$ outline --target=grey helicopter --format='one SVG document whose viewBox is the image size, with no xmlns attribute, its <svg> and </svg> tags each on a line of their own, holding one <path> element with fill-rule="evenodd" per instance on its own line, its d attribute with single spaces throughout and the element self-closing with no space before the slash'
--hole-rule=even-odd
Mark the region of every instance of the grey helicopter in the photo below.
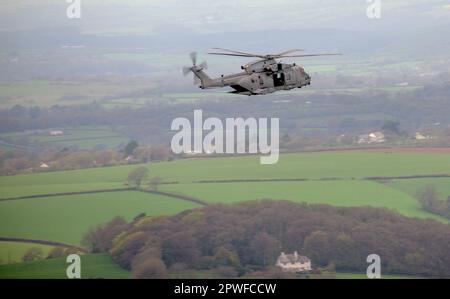
<svg viewBox="0 0 450 299">
<path fill-rule="evenodd" d="M 194 76 L 194 84 L 200 84 L 200 89 L 208 89 L 215 88 L 230 87 L 235 89 L 229 93 L 244 95 L 262 95 L 271 93 L 282 90 L 290 90 L 296 88 L 300 88 L 311 84 L 311 78 L 309 74 L 305 72 L 304 68 L 294 63 L 292 64 L 283 63 L 277 59 L 286 58 L 342 55 L 338 53 L 318 54 L 288 55 L 304 50 L 298 49 L 293 49 L 276 54 L 269 54 L 263 55 L 243 52 L 220 48 L 213 48 L 213 50 L 219 50 L 222 52 L 210 52 L 209 55 L 218 55 L 239 57 L 258 58 L 258 59 L 241 66 L 242 72 L 226 75 L 222 75 L 218 78 L 211 78 L 205 72 L 208 66 L 206 61 L 197 65 L 197 53 L 193 51 L 190 55 L 192 62 L 192 66 L 188 67 L 183 67 L 183 73 L 185 76 L 192 72 Z"/>
</svg>

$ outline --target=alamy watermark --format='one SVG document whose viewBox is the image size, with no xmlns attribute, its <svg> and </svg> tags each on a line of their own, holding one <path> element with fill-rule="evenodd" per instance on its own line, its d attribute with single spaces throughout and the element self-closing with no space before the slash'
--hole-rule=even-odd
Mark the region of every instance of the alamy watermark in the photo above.
<svg viewBox="0 0 450 299">
<path fill-rule="evenodd" d="M 67 18 L 72 19 L 81 19 L 81 0 L 66 0 L 66 1 L 69 5 L 66 10 L 66 12 Z"/>
<path fill-rule="evenodd" d="M 381 0 L 366 0 L 369 5 L 368 6 L 366 12 L 368 18 L 371 19 L 380 19 L 381 17 Z"/>
<path fill-rule="evenodd" d="M 81 277 L 81 259 L 79 255 L 77 254 L 71 254 L 67 256 L 66 261 L 69 265 L 66 270 L 66 274 L 67 278 L 72 279 L 80 279 Z"/>
<path fill-rule="evenodd" d="M 367 256 L 367 263 L 371 263 L 370 264 L 367 268 L 366 274 L 369 279 L 377 279 L 381 278 L 381 259 L 379 255 L 375 254 L 369 254 L 371 255 Z"/>
<path fill-rule="evenodd" d="M 202 110 L 194 110 L 194 124 L 192 125 L 190 120 L 186 118 L 178 118 L 174 119 L 171 125 L 171 130 L 179 131 L 173 137 L 171 143 L 171 149 L 174 154 L 211 154 L 215 153 L 220 154 L 262 154 L 260 161 L 261 164 L 274 164 L 278 162 L 279 156 L 279 118 L 249 118 L 245 119 L 241 118 L 226 118 L 225 125 L 221 119 L 212 117 L 203 120 Z M 204 137 L 204 131 L 208 132 Z"/>
</svg>

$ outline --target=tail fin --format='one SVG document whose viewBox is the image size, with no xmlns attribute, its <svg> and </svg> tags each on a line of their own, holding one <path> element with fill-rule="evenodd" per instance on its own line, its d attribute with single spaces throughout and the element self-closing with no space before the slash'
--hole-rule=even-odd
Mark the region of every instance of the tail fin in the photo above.
<svg viewBox="0 0 450 299">
<path fill-rule="evenodd" d="M 207 88 L 212 83 L 212 79 L 203 71 L 203 68 L 198 68 L 200 69 L 194 68 L 192 70 L 195 76 L 200 79 L 201 83 L 201 88 Z"/>
</svg>

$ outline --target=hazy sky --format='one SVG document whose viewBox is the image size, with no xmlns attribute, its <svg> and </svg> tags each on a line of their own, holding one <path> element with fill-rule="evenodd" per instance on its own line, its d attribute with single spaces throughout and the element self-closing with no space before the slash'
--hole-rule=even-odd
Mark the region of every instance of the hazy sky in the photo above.
<svg viewBox="0 0 450 299">
<path fill-rule="evenodd" d="M 82 0 L 82 20 L 68 20 L 64 11 L 68 5 L 65 0 L 0 0 L 0 29 L 7 30 L 74 25 L 79 26 L 84 32 L 117 34 L 140 33 L 163 33 L 169 31 L 177 31 L 188 30 L 196 32 L 213 32 L 280 29 L 327 28 L 351 29 L 355 30 L 374 29 L 384 30 L 432 26 L 450 22 L 450 0 L 381 0 L 382 17 L 378 20 L 369 20 L 366 15 L 367 0 L 244 0 L 96 0 Z"/>
</svg>

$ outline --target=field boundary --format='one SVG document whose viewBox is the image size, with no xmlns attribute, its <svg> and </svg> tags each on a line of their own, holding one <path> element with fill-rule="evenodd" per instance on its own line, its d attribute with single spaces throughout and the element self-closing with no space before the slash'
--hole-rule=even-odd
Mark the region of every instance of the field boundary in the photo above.
<svg viewBox="0 0 450 299">
<path fill-rule="evenodd" d="M 84 191 L 72 192 L 55 193 L 45 194 L 41 194 L 24 196 L 9 198 L 0 199 L 0 202 L 9 201 L 20 200 L 41 198 L 63 196 L 68 196 L 88 194 L 105 193 L 113 193 L 118 192 L 133 191 L 165 196 L 183 200 L 195 203 L 204 206 L 208 204 L 208 203 L 196 198 L 180 194 L 151 190 L 147 190 L 131 187 L 126 188 L 106 189 Z M 172 185 L 175 182 L 171 182 Z"/>
<path fill-rule="evenodd" d="M 450 147 L 446 147 L 418 146 L 404 146 L 400 147 L 392 146 L 372 146 L 350 147 L 321 148 L 292 149 L 288 149 L 280 150 L 280 154 L 306 154 L 317 153 L 340 152 L 369 152 L 402 153 L 417 153 L 422 154 L 437 153 L 441 153 L 446 154 L 450 153 Z M 182 159 L 209 159 L 220 158 L 235 157 L 258 156 L 262 156 L 258 153 L 254 154 L 247 153 L 230 155 L 222 154 L 218 154 L 200 154 L 192 156 L 184 155 Z"/>
<path fill-rule="evenodd" d="M 381 176 L 365 177 L 357 178 L 353 177 L 347 178 L 339 178 L 335 177 L 323 178 L 289 178 L 257 179 L 234 179 L 212 180 L 206 180 L 192 181 L 191 184 L 201 184 L 224 183 L 254 183 L 277 182 L 296 182 L 319 181 L 334 181 L 357 180 L 382 181 L 383 180 L 404 180 L 411 179 L 434 178 L 450 178 L 450 174 L 431 174 L 429 175 L 421 175 L 399 176 L 387 176 L 385 177 Z"/>
<path fill-rule="evenodd" d="M 192 202 L 200 205 L 205 206 L 210 204 L 197 198 L 181 194 L 167 192 L 151 190 L 134 189 L 137 191 L 158 195 L 166 196 L 179 199 L 186 201 Z"/>
<path fill-rule="evenodd" d="M 0 237 L 0 242 L 10 242 L 25 243 L 29 243 L 43 245 L 55 246 L 69 248 L 74 248 L 84 253 L 88 253 L 88 250 L 85 248 L 60 242 L 44 240 L 34 239 L 17 238 L 5 237 Z"/>
<path fill-rule="evenodd" d="M 431 174 L 429 175 L 418 175 L 402 176 L 382 177 L 372 176 L 374 177 L 369 177 L 363 178 L 366 180 L 376 180 L 374 181 L 383 180 L 403 180 L 414 179 L 433 178 L 450 178 L 450 174 Z"/>
<path fill-rule="evenodd" d="M 57 193 L 41 194 L 22 196 L 17 197 L 7 198 L 0 199 L 0 202 L 5 201 L 19 200 L 28 199 L 42 198 L 49 197 L 65 196 L 76 195 L 90 194 L 101 193 L 106 193 L 110 192 L 112 193 L 116 192 L 133 191 L 140 191 L 135 188 L 117 188 L 113 189 L 109 189 L 89 190 L 85 191 L 67 192 Z"/>
<path fill-rule="evenodd" d="M 414 179 L 433 178 L 450 178 L 450 174 L 432 174 L 428 175 L 393 176 L 384 177 L 380 176 L 357 178 L 352 177 L 350 178 L 338 178 L 334 177 L 324 178 L 284 178 L 262 179 L 234 179 L 212 180 L 200 180 L 184 183 L 187 184 L 216 184 L 239 183 L 256 183 L 279 182 L 302 182 L 325 181 L 344 181 L 348 180 L 363 181 L 373 181 L 402 180 Z M 176 193 L 167 192 L 152 190 L 146 190 L 133 187 L 123 187 L 125 188 L 103 189 L 68 192 L 53 193 L 29 195 L 6 198 L 0 198 L 0 202 L 18 200 L 63 196 L 82 195 L 87 194 L 124 192 L 129 191 L 133 191 L 149 193 L 171 197 L 196 203 L 202 205 L 208 205 L 208 203 L 200 199 Z M 184 184 L 178 181 L 164 182 L 160 185 Z"/>
<path fill-rule="evenodd" d="M 50 143 L 60 143 L 77 141 L 94 140 L 108 138 L 122 138 L 122 136 L 116 135 L 104 135 L 106 136 L 92 137 L 86 137 L 80 138 L 66 139 L 56 140 L 40 141 L 43 143 L 49 142 Z"/>
<path fill-rule="evenodd" d="M 384 146 L 378 147 L 354 147 L 332 148 L 324 148 L 296 150 L 282 150 L 279 154 L 305 154 L 329 152 L 343 153 L 346 152 L 371 152 L 375 153 L 379 152 L 392 153 L 409 153 L 428 154 L 433 153 L 450 154 L 450 147 L 429 147 L 425 146 L 419 147 L 406 147 Z M 230 158 L 258 156 L 261 154 L 252 154 L 247 153 L 243 154 L 235 154 L 231 155 L 219 154 L 202 154 L 190 156 L 185 154 L 182 159 L 176 159 L 176 161 L 181 160 L 202 160 L 226 158 Z M 31 149 L 35 147 L 31 146 L 26 146 L 7 143 L 0 139 L 0 145 L 2 145 L 20 148 Z M 44 171 L 36 171 L 32 173 L 49 173 L 64 172 L 69 170 L 48 170 Z M 123 166 L 125 165 L 106 165 L 98 168 L 103 168 Z M 148 163 L 130 163 L 126 165 L 148 165 Z M 83 170 L 97 168 L 95 167 L 89 167 L 85 168 L 70 169 L 73 170 Z M 2 175 L 0 177 L 15 176 L 13 175 Z M 49 141 L 52 142 L 63 142 L 59 140 Z M 67 142 L 75 139 L 68 139 Z M 18 175 L 25 174 L 23 173 L 18 173 Z M 158 163 L 163 161 L 154 161 Z M 109 138 L 113 136 L 105 136 Z M 91 138 L 90 136 L 85 138 Z M 446 176 L 450 176 L 450 174 Z"/>
</svg>

